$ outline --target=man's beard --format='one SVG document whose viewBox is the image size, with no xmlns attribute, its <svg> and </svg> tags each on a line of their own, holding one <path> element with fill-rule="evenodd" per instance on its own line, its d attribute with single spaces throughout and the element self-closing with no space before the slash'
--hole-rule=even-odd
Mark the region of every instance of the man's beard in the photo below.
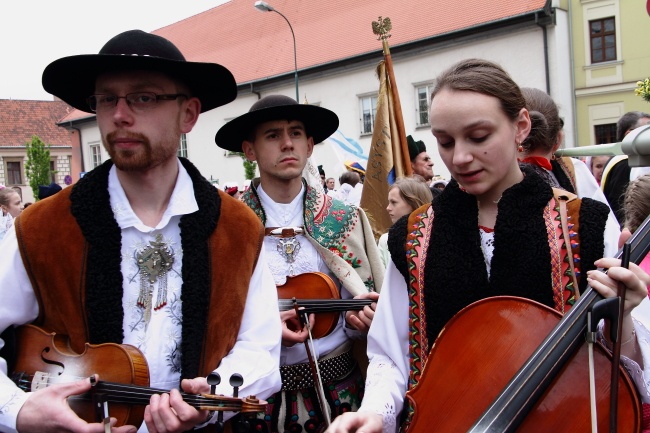
<svg viewBox="0 0 650 433">
<path fill-rule="evenodd" d="M 179 142 L 179 134 L 169 133 L 167 137 L 163 138 L 157 146 L 153 147 L 148 137 L 140 133 L 124 133 L 112 132 L 102 139 L 105 148 L 109 154 L 110 158 L 118 169 L 129 172 L 145 171 L 156 166 L 172 157 L 176 156 Z M 132 150 L 116 149 L 112 143 L 118 135 L 122 138 L 134 139 L 140 143 L 138 147 Z"/>
</svg>

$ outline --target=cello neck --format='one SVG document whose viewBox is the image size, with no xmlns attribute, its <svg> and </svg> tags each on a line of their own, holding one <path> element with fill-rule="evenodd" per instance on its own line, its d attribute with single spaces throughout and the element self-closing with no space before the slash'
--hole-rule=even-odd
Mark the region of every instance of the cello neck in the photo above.
<svg viewBox="0 0 650 433">
<path fill-rule="evenodd" d="M 479 433 L 496 431 L 506 433 L 514 432 L 547 389 L 562 368 L 584 341 L 584 335 L 587 329 L 587 313 L 595 303 L 604 298 L 589 286 L 585 292 L 525 363 L 497 398 L 488 408 L 467 433 Z M 650 250 L 650 217 L 649 215 L 630 240 L 631 249 L 630 262 L 640 263 Z M 622 254 L 622 248 L 615 257 L 620 258 Z"/>
</svg>

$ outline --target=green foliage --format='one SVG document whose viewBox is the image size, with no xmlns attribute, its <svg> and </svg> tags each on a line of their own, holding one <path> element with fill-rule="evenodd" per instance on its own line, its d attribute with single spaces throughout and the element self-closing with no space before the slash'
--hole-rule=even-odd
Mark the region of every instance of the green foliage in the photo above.
<svg viewBox="0 0 650 433">
<path fill-rule="evenodd" d="M 243 161 L 243 165 L 245 173 L 245 179 L 247 180 L 251 180 L 255 177 L 257 165 L 258 164 L 254 161 L 249 161 L 242 152 L 232 152 L 235 154 L 241 157 Z"/>
<path fill-rule="evenodd" d="M 38 185 L 49 185 L 51 177 L 50 168 L 50 146 L 45 144 L 38 136 L 34 135 L 30 143 L 26 143 L 26 147 L 27 159 L 25 165 L 26 176 L 29 180 L 30 187 L 36 200 L 38 200 Z"/>
</svg>

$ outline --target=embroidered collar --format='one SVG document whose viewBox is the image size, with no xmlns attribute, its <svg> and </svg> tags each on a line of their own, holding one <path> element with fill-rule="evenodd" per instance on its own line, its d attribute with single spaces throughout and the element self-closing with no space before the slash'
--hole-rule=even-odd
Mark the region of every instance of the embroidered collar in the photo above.
<svg viewBox="0 0 650 433">
<path fill-rule="evenodd" d="M 276 226 L 280 227 L 295 226 L 299 226 L 303 225 L 302 216 L 303 199 L 305 191 L 305 184 L 301 185 L 301 190 L 290 203 L 276 203 L 265 191 L 260 183 L 257 187 L 257 193 L 260 200 L 260 204 L 264 208 L 267 218 L 264 226 Z"/>
</svg>

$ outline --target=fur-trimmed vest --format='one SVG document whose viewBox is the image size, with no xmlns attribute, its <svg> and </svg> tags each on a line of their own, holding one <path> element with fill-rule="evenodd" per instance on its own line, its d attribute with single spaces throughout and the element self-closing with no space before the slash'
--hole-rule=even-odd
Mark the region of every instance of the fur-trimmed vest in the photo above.
<svg viewBox="0 0 650 433">
<path fill-rule="evenodd" d="M 108 161 L 90 172 L 75 185 L 26 210 L 16 223 L 19 248 L 39 303 L 39 315 L 35 324 L 49 331 L 69 336 L 73 351 L 82 352 L 85 343 L 121 343 L 123 339 L 123 277 L 121 273 L 121 232 L 110 205 L 108 189 L 108 174 L 112 163 Z M 181 378 L 189 378 L 208 375 L 235 344 L 244 309 L 249 283 L 261 249 L 263 233 L 259 220 L 246 206 L 214 188 L 188 160 L 180 159 L 191 178 L 199 211 L 180 217 L 181 245 L 184 252 L 182 263 L 182 315 Z"/>
<path fill-rule="evenodd" d="M 530 168 L 524 166 L 525 179 L 504 192 L 498 204 L 498 214 L 494 230 L 494 250 L 488 279 L 478 226 L 478 210 L 476 198 L 462 191 L 456 181 L 452 181 L 430 206 L 421 208 L 396 223 L 389 232 L 389 248 L 393 262 L 405 278 L 412 304 L 417 297 L 422 300 L 426 322 L 420 329 L 425 330 L 422 351 L 425 357 L 430 346 L 449 319 L 467 305 L 484 298 L 500 295 L 508 295 L 528 298 L 554 308 L 565 303 L 558 302 L 557 277 L 566 275 L 566 266 L 562 267 L 562 236 L 558 236 L 559 214 L 551 187 Z M 568 215 L 574 215 L 568 224 L 571 231 L 578 233 L 580 241 L 578 257 L 573 257 L 581 274 L 594 268 L 593 262 L 603 256 L 604 246 L 603 234 L 608 212 L 607 206 L 595 200 L 575 198 L 569 205 Z M 579 282 L 581 293 L 586 289 L 586 278 Z M 422 286 L 417 288 L 418 279 Z M 429 234 L 423 238 L 422 233 Z"/>
</svg>

